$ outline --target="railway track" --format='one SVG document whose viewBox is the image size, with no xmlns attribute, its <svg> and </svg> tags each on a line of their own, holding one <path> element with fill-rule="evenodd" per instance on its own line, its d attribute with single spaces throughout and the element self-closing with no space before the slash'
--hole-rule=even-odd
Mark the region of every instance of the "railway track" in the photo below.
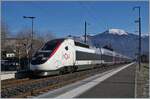
<svg viewBox="0 0 150 99">
<path fill-rule="evenodd" d="M 30 80 L 28 79 L 30 78 L 25 78 L 21 79 L 9 79 L 1 81 L 1 89 L 4 89 L 9 87 L 14 86 L 17 84 L 23 83 Z"/>
<path fill-rule="evenodd" d="M 4 84 L 2 84 L 1 95 L 2 98 L 20 98 L 32 96 L 35 96 L 48 91 L 51 90 L 58 88 L 63 86 L 80 80 L 85 78 L 96 74 L 99 73 L 109 70 L 114 68 L 114 66 L 108 66 L 110 67 L 108 68 L 97 68 L 89 70 L 76 72 L 68 74 L 56 76 L 49 77 L 37 79 L 30 79 L 26 78 L 19 81 L 20 80 L 14 80 L 13 82 L 13 79 L 11 85 L 10 82 L 12 81 L 6 83 L 5 85 L 3 81 L 2 83 Z M 120 65 L 116 65 L 115 67 L 117 67 Z"/>
</svg>

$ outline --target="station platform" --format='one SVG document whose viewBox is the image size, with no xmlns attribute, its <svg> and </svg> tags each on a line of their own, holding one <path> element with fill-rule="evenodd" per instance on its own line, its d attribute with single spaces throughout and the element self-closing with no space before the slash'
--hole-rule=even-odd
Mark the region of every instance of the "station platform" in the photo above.
<svg viewBox="0 0 150 99">
<path fill-rule="evenodd" d="M 35 98 L 134 98 L 135 96 L 135 66 L 134 64 L 136 63 L 129 63 L 131 64 L 124 65 L 114 69 L 98 74 L 97 74 L 93 76 L 82 80 L 72 84 L 65 86 L 61 88 L 56 89 L 40 95 Z"/>
<path fill-rule="evenodd" d="M 1 76 L 1 80 L 3 80 L 15 78 L 15 73 L 18 71 L 2 71 L 0 75 Z"/>
</svg>

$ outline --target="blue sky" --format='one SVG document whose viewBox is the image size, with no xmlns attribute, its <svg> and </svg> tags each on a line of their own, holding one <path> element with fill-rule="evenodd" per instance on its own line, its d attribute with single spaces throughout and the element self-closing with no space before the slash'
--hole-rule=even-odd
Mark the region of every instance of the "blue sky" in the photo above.
<svg viewBox="0 0 150 99">
<path fill-rule="evenodd" d="M 87 27 L 87 33 L 93 35 L 93 34 L 97 34 L 102 32 L 109 28 L 120 28 L 132 33 L 136 30 L 136 26 L 134 22 L 134 20 L 138 18 L 138 12 L 137 10 L 133 11 L 131 7 L 137 6 L 141 6 L 142 28 L 142 33 L 144 34 L 148 33 L 149 11 L 148 12 L 149 8 L 148 2 L 144 1 L 131 1 L 133 2 L 127 1 L 123 2 L 117 1 L 109 1 L 105 2 L 99 1 L 84 2 L 78 1 L 70 2 L 72 1 L 63 2 L 65 1 L 59 2 L 46 1 L 44 2 L 40 1 L 36 1 L 30 2 L 24 1 L 18 2 L 20 1 L 4 1 L 6 2 L 2 2 L 2 13 L 1 11 L 2 21 L 4 21 L 9 27 L 9 29 L 12 33 L 14 35 L 19 31 L 24 28 L 30 28 L 31 26 L 31 21 L 28 19 L 23 19 L 22 15 L 23 16 L 35 16 L 36 18 L 34 22 L 34 29 L 39 33 L 44 33 L 48 31 L 52 31 L 51 32 L 58 37 L 63 37 L 69 35 L 69 34 L 74 35 L 82 35 L 84 32 L 84 25 L 85 19 L 89 24 Z"/>
</svg>

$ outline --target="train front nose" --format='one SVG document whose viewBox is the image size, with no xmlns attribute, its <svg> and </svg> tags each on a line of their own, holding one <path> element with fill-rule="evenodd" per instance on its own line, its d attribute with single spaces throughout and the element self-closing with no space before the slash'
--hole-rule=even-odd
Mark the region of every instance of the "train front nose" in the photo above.
<svg viewBox="0 0 150 99">
<path fill-rule="evenodd" d="M 45 70 L 43 69 L 44 67 L 46 71 L 46 69 L 53 68 L 52 63 L 50 63 L 50 57 L 52 57 L 60 45 L 63 40 L 64 39 L 56 40 L 58 39 L 50 41 L 49 41 L 38 51 L 36 53 L 33 57 L 31 62 L 30 69 L 33 70 L 37 70 L 35 69 L 41 70 L 39 69 Z"/>
<path fill-rule="evenodd" d="M 32 58 L 30 66 L 30 70 L 33 70 L 40 69 L 41 66 L 46 62 L 47 62 L 48 59 L 51 52 L 52 51 L 45 51 L 47 52 L 42 51 L 38 51 Z"/>
</svg>

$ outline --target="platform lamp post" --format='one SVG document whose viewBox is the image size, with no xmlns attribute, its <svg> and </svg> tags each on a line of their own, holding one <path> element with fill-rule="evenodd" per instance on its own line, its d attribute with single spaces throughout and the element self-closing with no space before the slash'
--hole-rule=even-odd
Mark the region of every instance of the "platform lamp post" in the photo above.
<svg viewBox="0 0 150 99">
<path fill-rule="evenodd" d="M 23 16 L 23 18 L 27 19 L 31 19 L 32 23 L 32 27 L 31 38 L 31 51 L 30 58 L 32 57 L 33 45 L 33 22 L 36 17 L 30 16 Z M 28 60 L 30 61 L 31 59 Z M 28 65 L 29 65 L 29 64 L 28 63 Z"/>
<path fill-rule="evenodd" d="M 141 66 L 141 22 L 140 9 L 142 7 L 138 6 L 135 6 L 137 7 L 133 7 L 133 10 L 138 9 L 138 16 L 139 14 L 138 18 L 139 17 L 138 21 L 136 19 L 135 23 L 139 22 L 138 23 L 139 27 L 139 44 L 138 57 L 139 70 L 140 72 Z"/>
</svg>

